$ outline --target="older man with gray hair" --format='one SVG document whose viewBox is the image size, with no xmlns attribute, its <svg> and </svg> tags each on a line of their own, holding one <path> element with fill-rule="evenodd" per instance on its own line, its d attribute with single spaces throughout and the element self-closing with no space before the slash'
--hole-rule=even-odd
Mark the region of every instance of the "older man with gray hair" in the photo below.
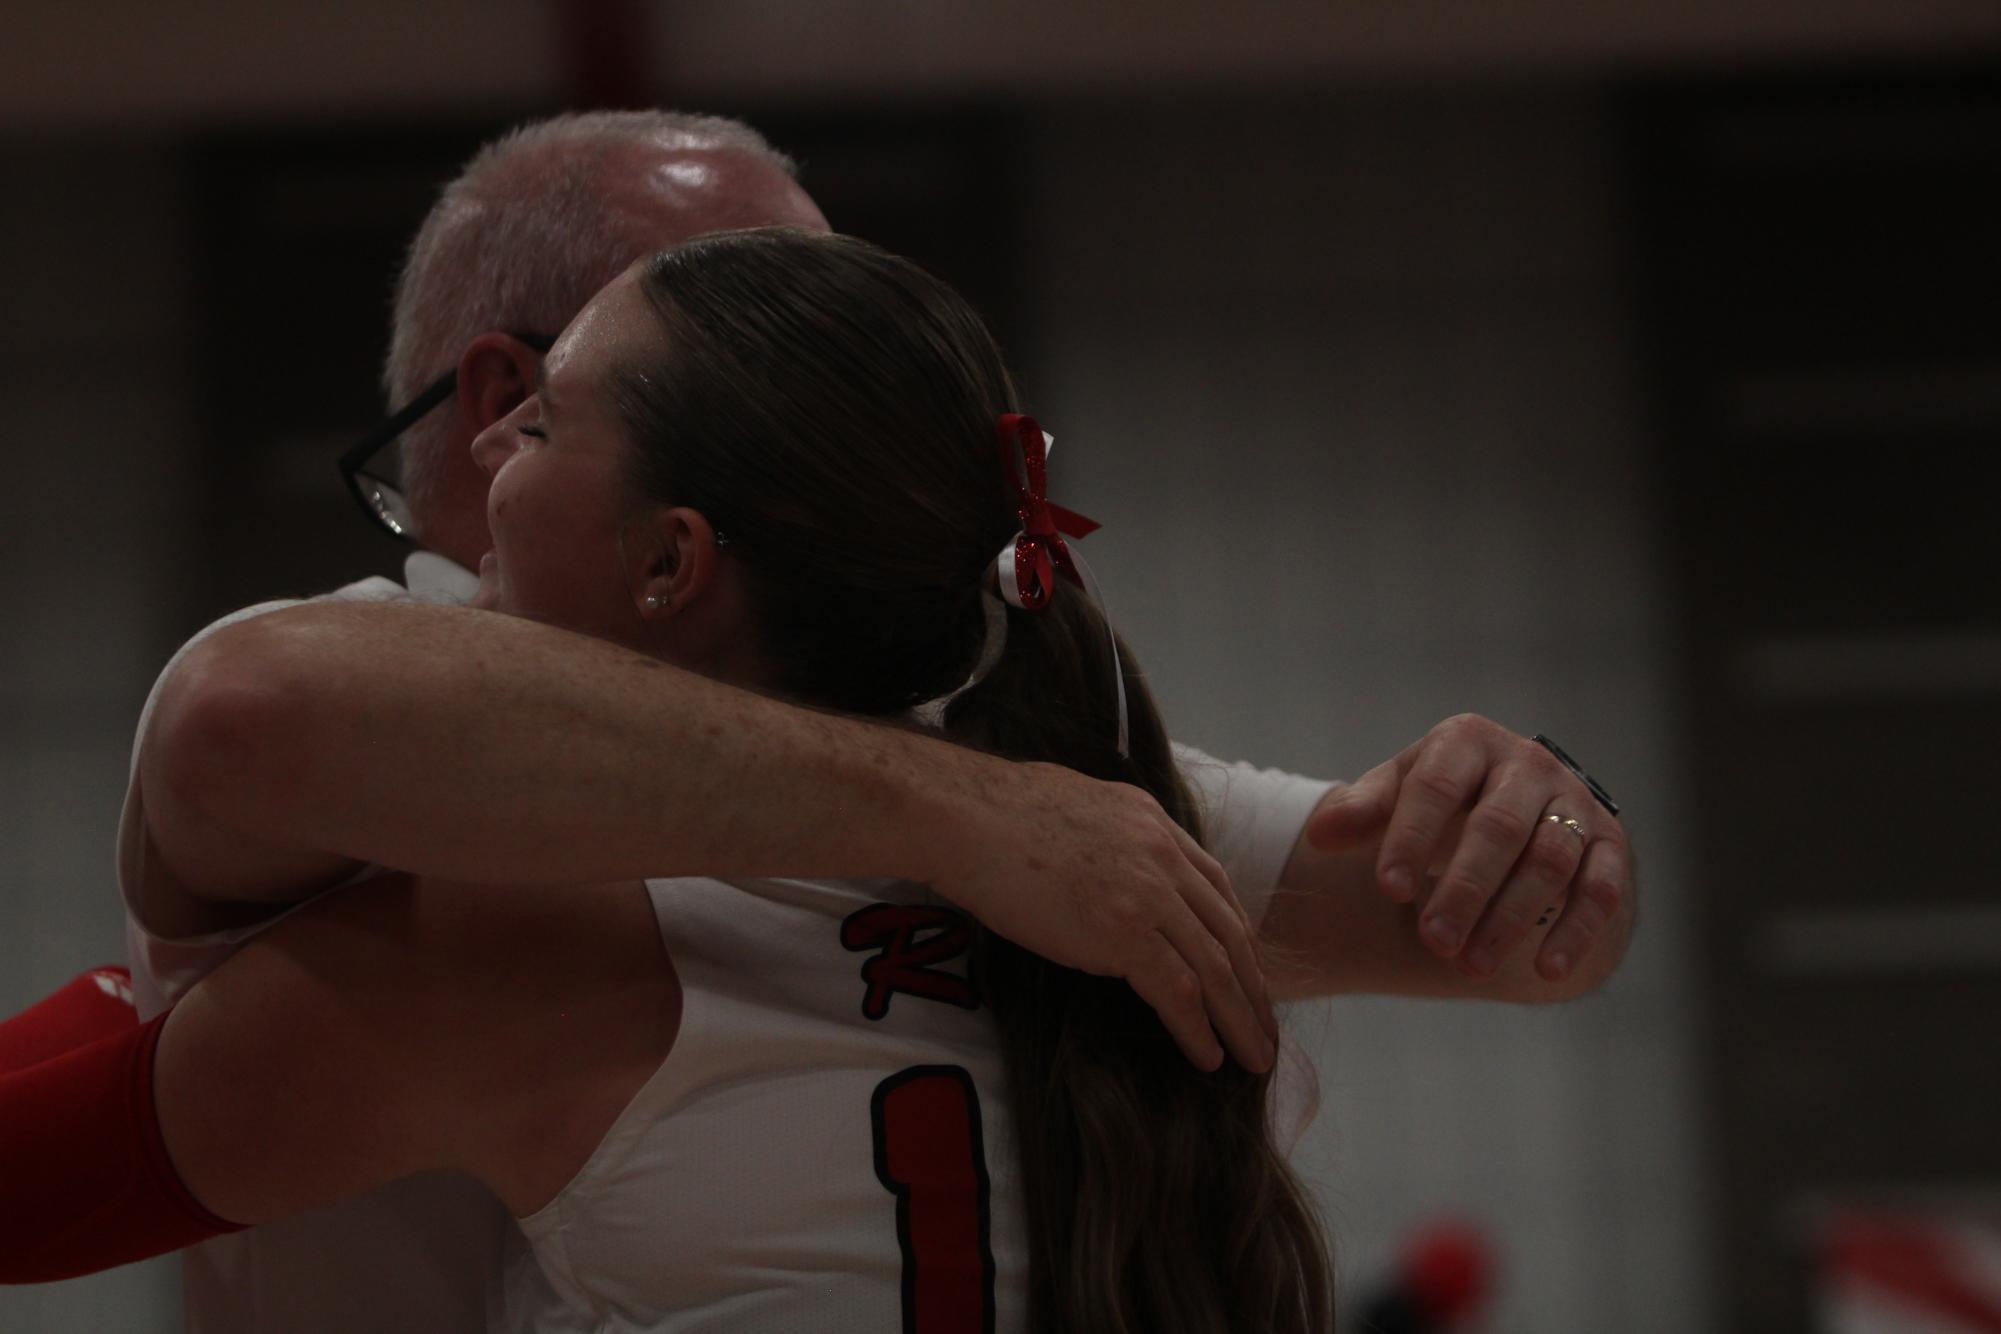
<svg viewBox="0 0 2001 1334">
<path fill-rule="evenodd" d="M 456 366 L 460 377 L 456 400 L 417 420 L 402 436 L 402 478 L 423 546 L 470 570 L 488 548 L 485 512 L 486 478 L 470 458 L 469 442 L 508 394 L 524 398 L 528 383 L 514 377 L 535 362 L 501 331 L 554 336 L 597 290 L 638 257 L 702 233 L 770 224 L 827 230 L 827 220 L 795 179 L 793 164 L 747 125 L 727 118 L 659 112 L 604 112 L 564 116 L 526 125 L 482 148 L 441 195 L 413 240 L 395 297 L 392 336 L 383 379 L 390 403 L 411 403 L 435 377 Z"/>
</svg>

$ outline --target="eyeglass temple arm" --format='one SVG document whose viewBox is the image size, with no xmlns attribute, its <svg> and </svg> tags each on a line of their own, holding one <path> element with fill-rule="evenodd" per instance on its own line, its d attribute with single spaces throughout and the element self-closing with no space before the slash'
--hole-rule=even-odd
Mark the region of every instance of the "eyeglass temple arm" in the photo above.
<svg viewBox="0 0 2001 1334">
<path fill-rule="evenodd" d="M 433 409 L 454 392 L 456 384 L 456 369 L 446 372 L 428 386 L 414 399 L 381 423 L 342 455 L 339 461 L 343 473 L 356 472 L 372 455 Z"/>
<path fill-rule="evenodd" d="M 357 472 L 370 456 L 435 408 L 455 391 L 456 383 L 456 368 L 444 372 L 412 400 L 371 431 L 341 456 L 339 464 L 343 474 Z M 546 353 L 554 343 L 553 337 L 539 334 L 513 334 L 514 338 L 537 351 Z"/>
</svg>

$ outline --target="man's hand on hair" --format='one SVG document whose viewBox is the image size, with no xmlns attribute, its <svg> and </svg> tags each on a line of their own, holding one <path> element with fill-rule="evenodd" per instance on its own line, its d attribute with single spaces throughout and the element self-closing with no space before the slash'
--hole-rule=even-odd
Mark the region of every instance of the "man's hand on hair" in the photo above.
<svg viewBox="0 0 2001 1334">
<path fill-rule="evenodd" d="M 1155 1010 L 1189 1060 L 1206 1071 L 1221 1066 L 1225 1049 L 1243 1068 L 1262 1073 L 1274 1064 L 1277 1029 L 1251 925 L 1221 866 L 1172 820 L 1150 795 L 1131 785 L 1104 783 L 1055 764 L 1011 764 L 980 792 L 975 809 L 940 835 L 949 846 L 930 882 L 935 890 L 1002 937 L 1062 965 L 1098 975 L 1123 978 Z"/>
</svg>

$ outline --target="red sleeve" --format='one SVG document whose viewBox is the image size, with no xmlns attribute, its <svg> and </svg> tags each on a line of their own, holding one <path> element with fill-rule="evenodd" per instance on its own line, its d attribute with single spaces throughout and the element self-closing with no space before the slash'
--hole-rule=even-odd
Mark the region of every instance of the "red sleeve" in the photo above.
<svg viewBox="0 0 2001 1334">
<path fill-rule="evenodd" d="M 129 1032 L 139 1026 L 132 998 L 129 972 L 124 967 L 108 966 L 88 971 L 22 1013 L 0 1021 L 0 1075 L 26 1069 L 89 1042 Z"/>
<path fill-rule="evenodd" d="M 241 1227 L 211 1214 L 193 1197 L 172 1166 L 163 1141 L 153 1099 L 153 1057 L 166 1014 L 78 1047 L 28 1068 L 0 1073 L 0 1283 L 44 1282 L 78 1276 L 178 1249 Z"/>
</svg>

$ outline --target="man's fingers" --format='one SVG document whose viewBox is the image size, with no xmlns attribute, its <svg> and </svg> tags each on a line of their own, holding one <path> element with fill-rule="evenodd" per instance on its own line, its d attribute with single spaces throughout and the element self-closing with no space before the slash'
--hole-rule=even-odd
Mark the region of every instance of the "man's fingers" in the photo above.
<svg viewBox="0 0 2001 1334">
<path fill-rule="evenodd" d="M 1480 788 L 1488 766 L 1486 754 L 1477 747 L 1437 745 L 1426 748 L 1410 766 L 1399 787 L 1377 862 L 1378 881 L 1394 900 L 1407 903 L 1416 897 L 1421 879 L 1449 826 Z"/>
<path fill-rule="evenodd" d="M 1278 1035 L 1278 1026 L 1258 951 L 1256 927 L 1235 894 L 1224 868 L 1193 839 L 1175 826 L 1183 852 L 1204 878 L 1190 881 L 1183 897 L 1204 928 L 1227 949 L 1230 963 L 1264 1033 L 1275 1042 Z"/>
<path fill-rule="evenodd" d="M 1269 1069 L 1276 1050 L 1239 971 L 1239 965 L 1229 946 L 1186 904 L 1180 912 L 1172 912 L 1159 928 L 1199 983 L 1208 1021 L 1241 1067 L 1256 1073 Z M 1253 970 L 1257 969 L 1254 955 L 1249 960 Z"/>
<path fill-rule="evenodd" d="M 1214 889 L 1218 898 L 1227 904 L 1246 931 L 1255 930 L 1247 911 L 1236 894 L 1227 872 L 1216 858 L 1180 826 L 1169 820 L 1165 822 L 1174 835 L 1183 854 Z"/>
<path fill-rule="evenodd" d="M 1213 1071 L 1221 1066 L 1225 1054 L 1210 1025 L 1204 1005 L 1202 984 L 1166 937 L 1156 932 L 1142 945 L 1137 965 L 1126 979 L 1143 1001 L 1152 1008 L 1189 1061 L 1204 1071 Z"/>
<path fill-rule="evenodd" d="M 1497 896 L 1536 836 L 1543 798 L 1541 793 L 1518 783 L 1503 782 L 1486 792 L 1465 818 L 1456 850 L 1420 920 L 1420 930 L 1428 947 L 1446 956 L 1471 943 L 1482 917 L 1498 905 Z M 1520 903 L 1508 904 L 1511 913 L 1525 910 Z M 1571 867 L 1565 867 L 1564 882 L 1568 880 Z"/>
<path fill-rule="evenodd" d="M 1334 851 L 1364 841 L 1380 832 L 1394 808 L 1397 790 L 1401 781 L 1405 756 L 1400 755 L 1364 774 L 1353 782 L 1328 794 L 1308 819 L 1304 832 L 1312 845 L 1323 850 Z"/>
<path fill-rule="evenodd" d="M 1570 898 L 1560 919 L 1545 939 L 1537 957 L 1537 969 L 1550 982 L 1563 981 L 1604 934 L 1606 926 L 1617 916 L 1629 891 L 1623 872 L 1625 858 L 1619 843 L 1601 837 L 1590 845 L 1571 887 Z"/>
<path fill-rule="evenodd" d="M 1537 822 L 1535 830 L 1513 867 L 1508 881 L 1486 909 L 1469 936 L 1462 963 L 1465 972 L 1480 978 L 1492 977 L 1554 903 L 1561 902 L 1586 850 L 1584 840 L 1562 823 L 1545 817 Z"/>
</svg>

